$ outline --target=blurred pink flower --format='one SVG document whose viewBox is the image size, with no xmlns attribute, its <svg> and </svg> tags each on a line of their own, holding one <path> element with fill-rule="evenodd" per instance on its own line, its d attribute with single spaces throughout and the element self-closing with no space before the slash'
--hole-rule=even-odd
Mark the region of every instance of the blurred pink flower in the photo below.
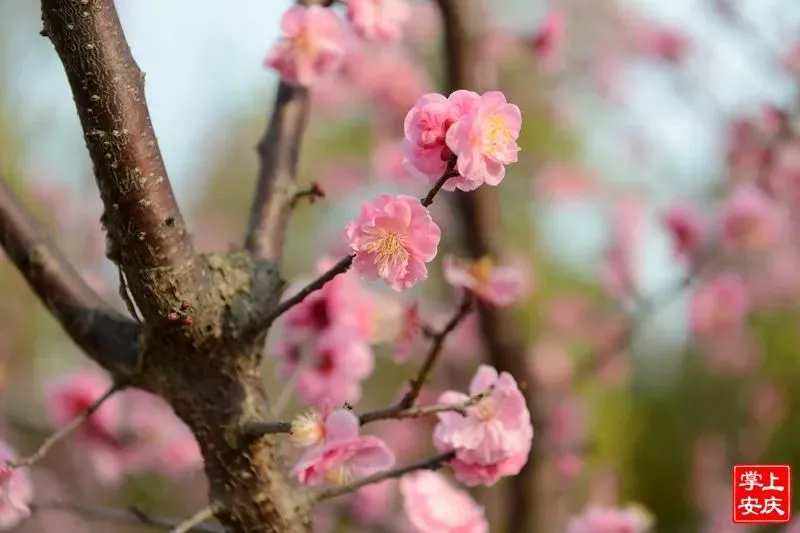
<svg viewBox="0 0 800 533">
<path fill-rule="evenodd" d="M 324 428 L 320 441 L 307 447 L 303 455 L 292 470 L 302 485 L 319 485 L 326 481 L 341 484 L 393 467 L 395 461 L 394 454 L 384 441 L 374 436 L 359 436 L 360 425 L 358 417 L 348 410 L 341 409 L 325 415 L 322 421 Z"/>
<path fill-rule="evenodd" d="M 457 456 L 450 462 L 457 478 L 468 486 L 483 485 L 491 486 L 502 477 L 516 475 L 527 462 L 533 437 L 533 429 L 525 400 L 513 377 L 506 372 L 500 374 L 493 368 L 487 365 L 481 365 L 470 383 L 469 396 L 455 391 L 448 391 L 441 395 L 438 403 L 460 403 L 495 386 L 493 391 L 474 406 L 469 408 L 467 417 L 457 413 L 447 412 L 438 414 L 439 422 L 434 429 L 434 445 L 441 452 L 455 450 Z"/>
<path fill-rule="evenodd" d="M 566 24 L 566 19 L 564 13 L 558 10 L 551 9 L 544 16 L 531 40 L 531 48 L 535 57 L 541 64 L 547 68 L 551 68 L 555 66 L 556 59 L 563 48 L 565 42 Z"/>
<path fill-rule="evenodd" d="M 644 213 L 643 205 L 637 199 L 624 199 L 615 205 L 613 214 L 612 239 L 611 245 L 607 250 L 601 266 L 600 277 L 605 289 L 613 296 L 620 299 L 624 299 L 635 295 L 637 291 L 634 283 L 632 270 L 635 252 L 641 244 Z"/>
<path fill-rule="evenodd" d="M 589 320 L 589 301 L 583 296 L 576 294 L 562 294 L 554 297 L 546 303 L 546 327 L 545 331 L 554 336 L 567 338 L 576 337 L 584 337 L 588 334 L 586 327 Z"/>
<path fill-rule="evenodd" d="M 417 198 L 406 195 L 382 195 L 370 204 L 364 204 L 358 216 L 347 225 L 345 232 L 347 241 L 351 250 L 355 255 L 354 266 L 357 272 L 368 279 L 383 279 L 387 285 L 397 291 L 403 291 L 428 277 L 426 264 L 436 257 L 441 232 L 426 208 L 422 206 Z"/>
<path fill-rule="evenodd" d="M 695 335 L 702 336 L 710 336 L 728 333 L 741 327 L 749 311 L 749 298 L 741 277 L 732 273 L 724 273 L 714 276 L 696 289 L 690 304 L 690 320 L 691 328 Z"/>
<path fill-rule="evenodd" d="M 559 474 L 568 479 L 572 479 L 578 476 L 582 471 L 584 464 L 583 458 L 578 453 L 563 453 L 558 456 L 556 462 L 556 467 Z"/>
<path fill-rule="evenodd" d="M 563 387 L 569 383 L 574 373 L 575 366 L 570 353 L 564 342 L 558 340 L 547 334 L 540 337 L 530 349 L 528 355 L 528 365 L 537 379 L 537 383 L 546 388 Z"/>
<path fill-rule="evenodd" d="M 519 149 L 517 142 L 522 124 L 521 110 L 515 105 L 507 102 L 505 95 L 498 91 L 491 91 L 481 95 L 479 101 L 470 104 L 469 112 L 465 114 L 448 129 L 445 137 L 447 146 L 457 158 L 456 168 L 463 179 L 457 186 L 463 191 L 473 190 L 485 183 L 494 186 L 499 185 L 505 176 L 506 165 L 517 162 Z"/>
<path fill-rule="evenodd" d="M 748 251 L 762 251 L 775 245 L 784 237 L 785 221 L 782 211 L 776 204 L 760 190 L 751 186 L 744 186 L 734 190 L 719 214 L 723 240 L 726 245 L 735 250 Z"/>
<path fill-rule="evenodd" d="M 366 486 L 357 491 L 352 497 L 349 507 L 354 517 L 362 522 L 375 522 L 386 516 L 390 511 L 396 493 L 398 484 L 396 479 L 389 479 L 379 483 L 374 483 Z"/>
<path fill-rule="evenodd" d="M 643 510 L 637 507 L 631 506 L 627 508 L 597 507 L 590 507 L 581 514 L 570 519 L 566 529 L 566 533 L 606 533 L 611 532 L 642 533 L 649 531 L 652 524 L 652 517 Z"/>
<path fill-rule="evenodd" d="M 359 90 L 368 101 L 377 104 L 382 110 L 394 115 L 402 116 L 427 89 L 430 85 L 430 81 L 423 66 L 416 63 L 407 54 L 395 49 L 381 49 L 380 51 L 363 59 L 361 64 L 351 69 L 348 78 L 357 90 Z M 348 62 L 353 63 L 357 61 L 355 57 Z"/>
<path fill-rule="evenodd" d="M 463 288 L 473 293 L 480 299 L 490 304 L 503 307 L 512 305 L 518 302 L 524 295 L 526 287 L 524 272 L 519 268 L 511 266 L 496 266 L 491 258 L 487 256 L 472 262 L 458 259 L 449 255 L 444 258 L 444 276 L 447 282 L 453 286 Z"/>
<path fill-rule="evenodd" d="M 394 140 L 380 139 L 373 150 L 372 159 L 372 166 L 373 170 L 379 177 L 401 185 L 415 185 L 417 181 L 404 164 L 404 158 L 402 145 L 402 141 L 398 140 Z"/>
<path fill-rule="evenodd" d="M 11 468 L 6 465 L 18 459 L 16 451 L 4 442 L 0 440 L 0 530 L 7 530 L 12 529 L 30 515 L 29 505 L 32 501 L 34 496 L 34 488 L 30 473 L 27 468 Z"/>
<path fill-rule="evenodd" d="M 796 77 L 800 77 L 800 43 L 796 43 L 789 47 L 784 57 L 784 64 L 786 69 L 789 74 Z"/>
<path fill-rule="evenodd" d="M 489 525 L 483 508 L 465 491 L 455 488 L 442 474 L 431 471 L 420 471 L 403 476 L 400 480 L 400 489 L 403 496 L 403 505 L 406 516 L 411 524 L 415 533 L 488 533 Z"/>
<path fill-rule="evenodd" d="M 430 2 L 409 2 L 410 12 L 410 19 L 414 24 L 408 24 L 406 31 L 407 38 L 411 43 L 422 46 L 429 44 L 432 41 L 440 34 L 442 25 L 441 14 L 437 6 Z"/>
<path fill-rule="evenodd" d="M 597 177 L 591 172 L 569 163 L 552 163 L 544 166 L 532 179 L 533 190 L 537 200 L 552 202 L 585 198 L 596 191 L 597 183 Z"/>
<path fill-rule="evenodd" d="M 320 78 L 337 70 L 340 65 L 345 53 L 343 29 L 337 15 L 330 10 L 316 5 L 308 6 L 294 5 L 285 12 L 281 21 L 282 38 L 270 51 L 265 60 L 265 65 L 277 70 L 284 82 L 308 87 L 315 84 Z"/>
<path fill-rule="evenodd" d="M 286 328 L 301 334 L 320 334 L 331 327 L 352 329 L 355 334 L 365 340 L 370 339 L 374 328 L 374 317 L 378 310 L 378 301 L 374 294 L 365 287 L 354 272 L 349 271 L 338 275 L 328 282 L 319 290 L 312 293 L 308 297 L 285 313 L 283 319 Z M 323 274 L 335 265 L 335 261 L 331 257 L 322 257 L 317 264 L 317 274 Z M 285 292 L 284 299 L 289 298 L 302 289 L 307 283 L 299 282 Z"/>
<path fill-rule="evenodd" d="M 662 220 L 672 237 L 675 249 L 675 253 L 678 258 L 691 258 L 696 252 L 702 243 L 704 236 L 705 225 L 702 217 L 698 211 L 691 205 L 682 203 L 675 203 L 664 214 Z"/>
<path fill-rule="evenodd" d="M 689 50 L 691 43 L 689 36 L 679 29 L 662 26 L 643 20 L 637 20 L 634 24 L 633 30 L 634 38 L 634 45 L 638 53 L 649 58 L 674 63 L 681 61 Z"/>
<path fill-rule="evenodd" d="M 347 7 L 346 15 L 357 35 L 367 40 L 396 41 L 401 38 L 403 27 L 411 15 L 410 8 L 405 0 L 343 0 Z"/>
<path fill-rule="evenodd" d="M 331 327 L 309 338 L 292 339 L 288 334 L 279 339 L 272 352 L 279 362 L 278 373 L 282 379 L 295 379 L 297 396 L 303 403 L 320 406 L 329 400 L 336 403 L 357 402 L 361 396 L 361 382 L 372 374 L 374 367 L 374 357 L 371 347 L 352 328 L 342 327 Z"/>
<path fill-rule="evenodd" d="M 202 459 L 196 441 L 187 427 L 177 418 L 168 404 L 160 398 L 140 390 L 130 389 L 117 393 L 106 400 L 78 429 L 75 434 L 76 442 L 87 449 L 87 454 L 98 481 L 107 485 L 118 484 L 124 475 L 145 472 L 159 472 L 176 475 L 201 467 Z M 55 425 L 61 426 L 67 424 L 79 416 L 108 390 L 111 382 L 104 376 L 87 369 L 64 376 L 49 386 L 46 399 L 48 414 Z"/>
</svg>

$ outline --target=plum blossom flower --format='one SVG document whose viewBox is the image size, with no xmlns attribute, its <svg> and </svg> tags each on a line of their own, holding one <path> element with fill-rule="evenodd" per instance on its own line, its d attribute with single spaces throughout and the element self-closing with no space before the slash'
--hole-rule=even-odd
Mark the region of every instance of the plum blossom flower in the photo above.
<svg viewBox="0 0 800 533">
<path fill-rule="evenodd" d="M 465 288 L 486 302 L 498 306 L 509 306 L 517 302 L 523 295 L 525 287 L 523 272 L 518 268 L 507 266 L 496 266 L 491 258 L 487 256 L 470 263 L 458 260 L 451 256 L 446 256 L 444 262 L 444 277 L 452 286 Z"/>
<path fill-rule="evenodd" d="M 439 421 L 434 430 L 434 445 L 440 451 L 456 451 L 456 456 L 450 463 L 458 479 L 468 486 L 482 485 L 491 486 L 502 477 L 516 475 L 527 462 L 533 438 L 533 429 L 528 408 L 514 378 L 506 371 L 499 375 L 495 369 L 487 365 L 481 365 L 470 383 L 469 391 L 471 396 L 479 395 L 494 386 L 492 393 L 469 409 L 466 418 L 457 413 L 446 412 L 437 414 Z M 440 396 L 439 403 L 459 403 L 467 401 L 470 396 L 449 390 Z"/>
<path fill-rule="evenodd" d="M 695 253 L 702 242 L 704 234 L 704 222 L 702 216 L 690 205 L 681 203 L 672 205 L 663 216 L 663 221 L 672 236 L 674 244 L 676 256 L 680 258 L 690 257 Z"/>
<path fill-rule="evenodd" d="M 759 251 L 777 244 L 783 235 L 785 222 L 782 211 L 773 201 L 757 188 L 750 186 L 743 186 L 734 191 L 721 211 L 720 218 L 723 240 L 732 249 L 744 251 Z"/>
<path fill-rule="evenodd" d="M 390 468 L 394 465 L 395 457 L 392 451 L 382 439 L 371 435 L 359 436 L 360 425 L 358 417 L 348 410 L 342 409 L 331 411 L 327 405 L 321 416 L 307 415 L 300 421 L 293 423 L 293 441 L 297 444 L 305 445 L 305 452 L 291 471 L 302 485 L 319 485 L 325 482 L 341 484 Z"/>
<path fill-rule="evenodd" d="M 375 326 L 373 318 L 378 310 L 377 298 L 363 286 L 355 273 L 346 272 L 337 276 L 323 286 L 320 290 L 313 293 L 300 303 L 294 306 L 285 314 L 284 321 L 285 327 L 298 333 L 319 334 L 332 327 L 350 328 L 364 340 L 372 336 Z M 321 274 L 329 270 L 335 263 L 330 257 L 322 257 L 317 264 L 317 272 Z M 287 298 L 302 289 L 305 283 L 299 283 L 286 291 Z"/>
<path fill-rule="evenodd" d="M 744 282 L 738 275 L 731 273 L 722 273 L 708 280 L 694 292 L 690 305 L 690 320 L 692 331 L 698 336 L 707 336 L 735 331 L 741 326 L 749 311 L 750 303 Z"/>
<path fill-rule="evenodd" d="M 690 48 L 691 41 L 688 35 L 676 28 L 671 28 L 640 20 L 636 22 L 634 29 L 634 44 L 638 52 L 646 57 L 672 63 L 677 63 L 686 55 Z"/>
<path fill-rule="evenodd" d="M 91 466 L 98 481 L 106 485 L 118 484 L 125 475 L 148 471 L 156 471 L 172 475 L 177 475 L 199 467 L 202 461 L 199 449 L 193 436 L 186 426 L 176 417 L 167 403 L 157 396 L 139 390 L 126 390 L 108 398 L 78 429 L 75 434 L 76 443 L 87 449 Z M 92 371 L 81 370 L 60 378 L 48 387 L 46 402 L 47 411 L 53 424 L 59 426 L 67 424 L 79 416 L 108 390 L 111 384 L 105 377 Z"/>
<path fill-rule="evenodd" d="M 265 65 L 277 70 L 284 82 L 307 87 L 313 85 L 322 77 L 335 72 L 340 65 L 346 51 L 343 31 L 340 21 L 332 11 L 317 5 L 308 6 L 294 5 L 285 12 L 281 21 L 282 38 L 270 51 L 265 60 Z"/>
<path fill-rule="evenodd" d="M 435 93 L 422 95 L 405 117 L 404 126 L 404 139 L 402 147 L 407 166 L 411 172 L 429 179 L 432 184 L 440 178 L 447 168 L 447 162 L 453 154 L 446 144 L 446 135 L 450 127 L 473 107 L 480 100 L 480 96 L 473 91 L 459 90 L 454 92 L 448 97 Z M 445 183 L 443 188 L 448 191 L 453 191 L 463 183 L 463 178 L 459 176 L 450 179 Z"/>
<path fill-rule="evenodd" d="M 295 378 L 297 397 L 305 404 L 321 405 L 328 400 L 339 403 L 348 402 L 357 402 L 361 396 L 361 382 L 372 374 L 374 367 L 374 355 L 369 345 L 352 328 L 340 327 L 331 327 L 309 339 L 293 339 L 288 336 L 280 340 L 272 354 L 279 359 L 279 375 L 284 379 Z"/>
<path fill-rule="evenodd" d="M 30 515 L 29 505 L 33 499 L 34 493 L 34 487 L 28 469 L 22 468 L 13 468 L 6 465 L 18 458 L 16 451 L 4 442 L 0 441 L 0 530 L 8 530 L 13 528 Z"/>
<path fill-rule="evenodd" d="M 402 36 L 402 28 L 411 15 L 410 8 L 405 0 L 345 0 L 347 8 L 346 14 L 356 34 L 365 40 L 396 41 Z"/>
<path fill-rule="evenodd" d="M 468 493 L 453 486 L 442 474 L 431 471 L 420 471 L 403 476 L 400 480 L 400 489 L 403 496 L 403 505 L 404 511 L 415 533 L 488 533 L 489 527 L 484 508 L 476 503 Z"/>
<path fill-rule="evenodd" d="M 594 506 L 587 509 L 580 515 L 572 517 L 567 524 L 566 533 L 600 533 L 613 532 L 644 533 L 650 530 L 653 520 L 651 516 L 640 507 L 631 505 L 625 508 L 602 507 Z"/>
<path fill-rule="evenodd" d="M 427 208 L 422 206 L 417 198 L 406 195 L 382 195 L 370 204 L 364 204 L 357 218 L 350 222 L 345 229 L 346 239 L 351 251 L 355 254 L 354 267 L 366 279 L 383 279 L 387 285 L 397 291 L 402 291 L 427 278 L 428 273 L 426 263 L 432 261 L 437 254 L 441 233 L 439 226 L 434 222 Z"/>
<path fill-rule="evenodd" d="M 446 143 L 448 147 L 457 158 L 456 168 L 464 181 L 458 184 L 461 190 L 473 190 L 485 183 L 489 185 L 498 185 L 504 177 L 506 165 L 517 162 L 519 149 L 517 142 L 521 127 L 521 111 L 516 105 L 508 103 L 504 94 L 498 91 L 491 91 L 481 95 L 479 100 L 472 105 L 468 112 L 452 125 L 446 132 Z"/>
<path fill-rule="evenodd" d="M 389 479 L 378 483 L 374 483 L 366 486 L 358 490 L 352 497 L 349 507 L 354 516 L 360 520 L 369 523 L 378 521 L 390 511 L 397 489 L 397 480 L 393 479 Z"/>
<path fill-rule="evenodd" d="M 565 40 L 566 22 L 563 12 L 556 10 L 549 10 L 542 19 L 536 32 L 531 40 L 531 46 L 533 53 L 537 60 L 547 67 L 552 67 L 556 57 L 562 48 Z"/>
</svg>

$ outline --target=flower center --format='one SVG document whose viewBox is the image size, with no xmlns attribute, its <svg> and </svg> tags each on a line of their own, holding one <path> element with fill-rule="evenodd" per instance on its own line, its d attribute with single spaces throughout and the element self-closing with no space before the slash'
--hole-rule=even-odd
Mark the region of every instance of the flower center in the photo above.
<svg viewBox="0 0 800 533">
<path fill-rule="evenodd" d="M 344 464 L 330 469 L 326 471 L 324 477 L 327 482 L 338 485 L 343 485 L 348 483 L 352 478 L 349 468 Z"/>
<path fill-rule="evenodd" d="M 310 410 L 309 412 L 298 416 L 291 423 L 290 441 L 295 445 L 299 447 L 306 447 L 318 444 L 324 440 L 325 434 L 325 428 L 316 412 Z"/>
<path fill-rule="evenodd" d="M 494 268 L 494 262 L 490 256 L 483 256 L 472 264 L 469 269 L 469 273 L 475 278 L 479 285 L 485 285 L 491 278 Z"/>
<path fill-rule="evenodd" d="M 374 255 L 374 264 L 378 267 L 382 274 L 386 273 L 390 268 L 400 267 L 406 264 L 410 256 L 409 252 L 405 247 L 404 238 L 398 234 L 382 230 L 379 237 L 366 245 L 366 251 Z"/>
<path fill-rule="evenodd" d="M 500 116 L 495 114 L 488 117 L 482 140 L 485 148 L 484 152 L 491 157 L 495 157 L 498 153 L 501 150 L 511 142 L 512 138 L 511 132 L 505 120 Z"/>
<path fill-rule="evenodd" d="M 480 421 L 487 421 L 493 419 L 497 412 L 497 406 L 492 397 L 488 397 L 479 401 L 474 407 L 473 413 Z"/>
<path fill-rule="evenodd" d="M 317 48 L 315 40 L 309 36 L 305 31 L 291 38 L 292 47 L 297 54 L 309 57 L 315 57 L 317 54 Z"/>
<path fill-rule="evenodd" d="M 757 216 L 742 216 L 733 219 L 729 226 L 731 234 L 745 246 L 751 247 L 761 244 L 765 239 L 765 230 L 762 223 Z"/>
</svg>

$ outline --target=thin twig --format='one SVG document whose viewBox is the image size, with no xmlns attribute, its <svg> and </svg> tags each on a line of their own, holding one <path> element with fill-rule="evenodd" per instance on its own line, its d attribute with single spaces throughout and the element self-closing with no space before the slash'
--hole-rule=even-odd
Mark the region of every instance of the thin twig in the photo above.
<svg viewBox="0 0 800 533">
<path fill-rule="evenodd" d="M 315 181 L 309 188 L 297 191 L 290 202 L 290 207 L 295 208 L 301 199 L 308 198 L 309 204 L 314 204 L 317 198 L 324 198 L 325 194 L 320 185 Z"/>
<path fill-rule="evenodd" d="M 421 204 L 425 207 L 429 207 L 433 202 L 435 197 L 448 180 L 459 175 L 458 171 L 455 170 L 456 161 L 456 157 L 452 156 L 448 161 L 447 167 L 444 173 L 436 182 L 425 197 L 420 199 Z"/>
<path fill-rule="evenodd" d="M 135 507 L 131 507 L 127 509 L 115 509 L 91 506 L 86 504 L 64 501 L 52 501 L 30 505 L 32 513 L 57 512 L 63 512 L 77 515 L 89 520 L 95 520 L 121 524 L 147 526 L 154 529 L 169 530 L 180 525 L 180 521 L 153 516 Z M 223 533 L 223 529 L 212 525 L 196 525 L 188 531 L 198 533 Z"/>
<path fill-rule="evenodd" d="M 205 507 L 172 529 L 171 529 L 170 533 L 188 533 L 204 522 L 214 517 L 214 507 L 210 505 Z"/>
<path fill-rule="evenodd" d="M 378 420 L 394 418 L 404 411 L 412 408 L 424 385 L 429 379 L 435 364 L 442 350 L 447 337 L 466 316 L 472 307 L 473 299 L 469 292 L 465 292 L 463 299 L 456 312 L 443 329 L 433 336 L 431 345 L 425 359 L 410 383 L 410 388 L 397 404 L 387 408 L 363 414 L 360 418 L 362 424 Z"/>
<path fill-rule="evenodd" d="M 417 407 L 413 407 L 395 412 L 396 406 L 387 409 L 370 412 L 362 414 L 359 418 L 361 425 L 376 421 L 390 419 L 413 419 L 444 412 L 456 412 L 464 416 L 468 415 L 467 409 L 477 404 L 482 400 L 492 394 L 494 386 L 472 397 L 463 402 L 444 404 L 437 404 Z"/>
<path fill-rule="evenodd" d="M 330 487 L 321 490 L 315 495 L 314 500 L 320 502 L 357 491 L 365 486 L 381 482 L 390 479 L 397 478 L 410 473 L 421 470 L 438 470 L 455 457 L 455 451 L 449 451 L 418 462 L 409 464 L 398 468 L 388 470 L 371 475 L 345 485 Z"/>
<path fill-rule="evenodd" d="M 77 417 L 47 438 L 32 455 L 10 463 L 11 468 L 17 468 L 30 467 L 42 460 L 53 446 L 69 435 L 90 418 L 105 401 L 122 388 L 122 386 L 115 384 L 106 391 L 101 397 L 96 400 Z"/>
</svg>

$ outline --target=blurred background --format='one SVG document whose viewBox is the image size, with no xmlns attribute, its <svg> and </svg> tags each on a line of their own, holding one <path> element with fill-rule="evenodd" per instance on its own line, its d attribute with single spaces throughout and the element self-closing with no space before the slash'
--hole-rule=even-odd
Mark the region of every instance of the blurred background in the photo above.
<svg viewBox="0 0 800 533">
<path fill-rule="evenodd" d="M 724 531 L 729 527 L 730 468 L 733 463 L 800 463 L 800 346 L 799 341 L 800 255 L 796 216 L 800 193 L 800 138 L 793 127 L 800 76 L 800 6 L 793 0 L 495 0 L 484 2 L 486 29 L 482 50 L 489 86 L 502 89 L 523 111 L 520 158 L 502 184 L 504 261 L 524 269 L 531 288 L 513 309 L 548 427 L 535 436 L 534 451 L 546 458 L 551 520 L 562 524 L 589 502 L 619 504 L 638 502 L 654 515 L 657 532 Z M 277 75 L 261 66 L 289 1 L 120 0 L 116 1 L 133 54 L 146 75 L 148 104 L 172 182 L 199 247 L 208 252 L 241 246 L 257 172 L 256 145 L 271 110 Z M 301 182 L 320 182 L 326 200 L 298 206 L 290 228 L 284 276 L 291 281 L 314 274 L 319 257 L 341 254 L 341 229 L 364 202 L 386 191 L 422 195 L 428 186 L 403 170 L 399 153 L 403 118 L 419 96 L 442 87 L 441 22 L 431 1 L 418 0 L 401 44 L 371 47 L 341 75 L 314 87 L 312 119 L 301 157 Z M 42 37 L 37 1 L 1 0 L 0 5 L 0 171 L 46 223 L 92 285 L 120 307 L 114 267 L 105 259 L 100 204 L 66 78 L 49 41 Z M 47 382 L 89 365 L 45 311 L 10 264 L 0 266 L 1 438 L 23 454 L 32 452 L 52 428 L 45 403 Z M 33 470 L 38 502 L 70 499 L 105 507 L 136 507 L 159 515 L 184 516 L 205 505 L 203 474 L 196 462 L 168 476 L 157 468 L 104 483 L 84 467 L 87 459 L 78 442 L 64 442 Z M 785 220 L 786 232 L 755 254 L 730 254 L 720 244 L 732 192 L 753 185 Z M 391 531 L 399 497 L 391 486 L 382 495 L 358 495 L 320 510 L 319 525 L 345 531 Z M 390 323 L 414 299 L 434 324 L 449 313 L 455 300 L 436 260 L 429 282 L 401 297 L 374 285 Z M 485 356 L 469 321 L 447 343 L 447 356 L 430 393 L 463 388 Z M 365 386 L 359 409 L 384 406 L 414 370 L 414 359 L 398 368 L 392 361 L 391 324 L 375 347 L 377 367 Z M 747 303 L 742 325 L 709 335 L 698 324 L 705 312 L 716 325 L 731 322 L 730 303 L 720 296 L 710 310 L 693 300 L 723 270 L 743 279 Z M 23 532 L 135 531 L 138 527 L 96 522 L 74 513 L 42 512 L 18 527 Z M 404 458 L 415 458 L 426 450 L 393 423 L 375 427 Z M 476 492 L 500 532 L 504 484 Z M 436 202 L 433 214 L 444 230 L 443 253 L 453 249 L 453 220 L 445 202 Z M 687 228 L 695 219 L 703 229 L 698 253 L 678 253 Z M 273 361 L 267 358 L 265 377 L 277 391 Z M 411 424 L 424 435 L 432 424 L 422 421 Z M 296 413 L 302 405 L 293 400 L 286 413 Z"/>
</svg>

